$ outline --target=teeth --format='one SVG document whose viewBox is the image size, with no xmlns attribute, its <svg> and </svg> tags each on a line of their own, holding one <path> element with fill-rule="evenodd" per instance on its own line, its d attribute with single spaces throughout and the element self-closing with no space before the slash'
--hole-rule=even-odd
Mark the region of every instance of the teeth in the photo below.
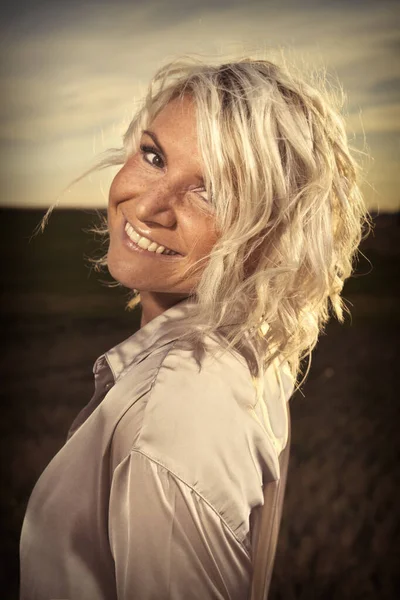
<svg viewBox="0 0 400 600">
<path fill-rule="evenodd" d="M 149 240 L 141 236 L 137 242 L 138 246 L 146 250 L 147 250 L 151 243 Z"/>
<path fill-rule="evenodd" d="M 131 240 L 135 242 L 139 247 L 148 251 L 153 252 L 160 254 L 178 254 L 171 250 L 167 249 L 163 246 L 158 246 L 158 244 L 147 239 L 147 238 L 143 237 L 136 233 L 132 226 L 128 223 L 126 223 L 125 230 Z"/>
</svg>

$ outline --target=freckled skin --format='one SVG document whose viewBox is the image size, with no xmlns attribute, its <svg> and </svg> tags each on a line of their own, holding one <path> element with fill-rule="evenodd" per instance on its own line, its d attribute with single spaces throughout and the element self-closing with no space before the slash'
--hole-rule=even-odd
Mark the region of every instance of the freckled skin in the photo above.
<svg viewBox="0 0 400 600">
<path fill-rule="evenodd" d="M 174 99 L 161 111 L 147 128 L 156 134 L 166 154 L 167 166 L 163 157 L 159 158 L 153 153 L 143 156 L 140 150 L 130 157 L 114 178 L 110 188 L 108 208 L 108 220 L 110 235 L 110 243 L 108 253 L 108 268 L 114 278 L 127 288 L 139 290 L 141 295 L 142 313 L 141 327 L 181 300 L 187 297 L 199 281 L 207 262 L 202 263 L 199 273 L 189 276 L 184 273 L 188 267 L 209 253 L 217 240 L 214 215 L 211 209 L 204 211 L 209 201 L 199 178 L 203 174 L 202 161 L 198 149 L 195 107 L 192 99 L 187 95 L 182 99 Z M 128 248 L 123 242 L 124 227 L 126 220 L 162 245 L 175 250 L 184 255 L 175 260 L 166 260 L 162 258 L 149 258 Z M 139 144 L 156 146 L 148 134 L 143 134 Z"/>
</svg>

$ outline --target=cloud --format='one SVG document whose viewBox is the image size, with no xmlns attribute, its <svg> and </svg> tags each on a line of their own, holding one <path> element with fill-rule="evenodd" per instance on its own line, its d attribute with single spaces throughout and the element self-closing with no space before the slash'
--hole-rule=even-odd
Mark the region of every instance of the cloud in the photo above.
<svg viewBox="0 0 400 600">
<path fill-rule="evenodd" d="M 360 136 L 364 129 L 367 136 L 399 130 L 399 69 L 395 51 L 399 46 L 399 37 L 393 17 L 393 2 L 343 2 L 282 0 L 278 3 L 208 0 L 197 3 L 175 0 L 167 2 L 121 1 L 112 3 L 105 0 L 83 3 L 77 0 L 62 2 L 49 1 L 33 4 L 13 2 L 6 15 L 0 47 L 1 55 L 0 82 L 3 99 L 0 109 L 0 145 L 6 150 L 2 178 L 13 191 L 16 201 L 27 202 L 32 200 L 18 198 L 16 178 L 23 175 L 25 187 L 43 189 L 42 195 L 73 178 L 94 155 L 94 149 L 102 150 L 109 145 L 118 145 L 123 131 L 156 68 L 169 59 L 188 52 L 210 61 L 240 54 L 253 54 L 265 50 L 273 55 L 280 47 L 288 48 L 288 57 L 301 67 L 303 61 L 318 68 L 325 66 L 342 84 L 348 99 L 348 130 Z M 377 155 L 384 157 L 381 146 Z"/>
<path fill-rule="evenodd" d="M 398 103 L 400 106 L 400 76 L 395 76 L 388 78 L 384 78 L 376 82 L 369 87 L 368 91 L 375 105 L 384 105 L 394 103 Z"/>
<path fill-rule="evenodd" d="M 102 77 L 93 75 L 89 78 L 74 76 L 52 85 L 43 85 L 43 81 L 35 77 L 27 78 L 7 78 L 4 86 L 8 101 L 3 104 L 0 119 L 0 138 L 4 141 L 15 139 L 40 142 L 52 140 L 56 141 L 61 138 L 79 136 L 83 133 L 93 131 L 95 125 L 107 128 L 117 125 L 124 112 L 127 101 L 134 104 L 132 96 L 133 88 L 132 83 L 121 77 Z"/>
</svg>

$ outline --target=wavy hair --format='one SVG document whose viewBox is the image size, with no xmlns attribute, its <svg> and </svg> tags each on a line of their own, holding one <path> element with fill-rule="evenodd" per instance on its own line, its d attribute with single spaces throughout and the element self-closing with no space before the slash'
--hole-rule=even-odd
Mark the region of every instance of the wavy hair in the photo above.
<svg viewBox="0 0 400 600">
<path fill-rule="evenodd" d="M 345 97 L 341 86 L 329 89 L 326 76 L 320 77 L 315 70 L 306 81 L 295 68 L 265 60 L 242 58 L 225 64 L 211 65 L 186 56 L 172 61 L 158 69 L 150 83 L 145 98 L 123 137 L 123 147 L 112 149 L 107 156 L 78 179 L 97 169 L 124 163 L 138 149 L 141 133 L 170 100 L 189 94 L 195 99 L 199 144 L 205 171 L 203 175 L 220 236 L 209 254 L 187 270 L 201 273 L 200 283 L 189 293 L 196 298 L 197 310 L 186 323 L 187 329 L 179 341 L 193 350 L 197 361 L 201 363 L 207 337 L 217 334 L 224 351 L 236 351 L 245 356 L 257 393 L 257 401 L 264 396 L 264 372 L 276 358 L 287 363 L 295 385 L 303 358 L 309 357 L 309 365 L 301 384 L 307 376 L 311 363 L 311 353 L 332 312 L 341 323 L 344 319 L 343 310 L 349 312 L 341 296 L 344 281 L 352 274 L 359 244 L 373 226 L 360 189 L 361 169 L 352 154 L 347 140 L 344 117 L 341 113 Z M 140 302 L 140 291 L 134 289 L 126 307 L 133 310 Z M 107 238 L 107 220 L 93 230 Z M 97 269 L 108 264 L 106 255 L 93 261 Z"/>
</svg>

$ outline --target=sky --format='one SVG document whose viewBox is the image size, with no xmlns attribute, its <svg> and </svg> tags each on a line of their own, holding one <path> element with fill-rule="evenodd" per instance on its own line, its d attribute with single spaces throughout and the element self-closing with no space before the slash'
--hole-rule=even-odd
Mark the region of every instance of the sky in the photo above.
<svg viewBox="0 0 400 600">
<path fill-rule="evenodd" d="M 0 116 L 1 187 L 0 206 L 45 208 L 57 201 L 60 208 L 106 208 L 109 184 L 118 168 L 114 167 L 88 178 L 64 192 L 71 182 L 93 164 L 98 155 L 109 147 L 119 147 L 125 130 L 155 71 L 166 62 L 188 53 L 214 64 L 241 55 L 272 59 L 282 48 L 291 61 L 317 69 L 324 69 L 340 82 L 346 95 L 345 111 L 347 132 L 354 155 L 363 168 L 362 190 L 369 210 L 384 212 L 400 210 L 400 164 L 400 3 L 395 0 L 270 0 L 208 0 L 198 1 L 182 0 L 154 1 L 150 0 L 34 1 L 9 0 L 2 7 L 2 23 L 0 27 Z"/>
</svg>

